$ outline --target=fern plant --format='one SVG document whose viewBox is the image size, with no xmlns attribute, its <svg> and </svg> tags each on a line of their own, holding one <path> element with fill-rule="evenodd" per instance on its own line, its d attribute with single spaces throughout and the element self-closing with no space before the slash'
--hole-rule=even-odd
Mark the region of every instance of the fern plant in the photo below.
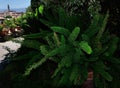
<svg viewBox="0 0 120 88">
<path fill-rule="evenodd" d="M 50 76 L 54 79 L 58 81 L 53 83 L 53 85 L 57 87 L 62 87 L 67 85 L 67 87 L 69 87 L 75 85 L 82 85 L 87 79 L 89 70 L 92 70 L 94 74 L 93 80 L 96 87 L 97 88 L 107 88 L 107 82 L 111 82 L 113 79 L 112 74 L 109 72 L 112 68 L 107 65 L 112 64 L 114 63 L 119 65 L 120 63 L 119 59 L 114 57 L 113 55 L 117 47 L 115 47 L 117 44 L 119 40 L 119 38 L 115 36 L 110 36 L 108 31 L 105 31 L 105 28 L 107 21 L 109 15 L 107 13 L 105 16 L 99 15 L 101 14 L 96 14 L 93 19 L 91 24 L 88 28 L 87 30 L 80 32 L 80 27 L 76 27 L 72 30 L 58 26 L 53 26 L 49 28 L 53 31 L 53 32 L 49 34 L 50 35 L 44 37 L 44 39 L 46 42 L 46 44 L 42 45 L 40 45 L 39 51 L 43 56 L 39 61 L 32 64 L 27 67 L 24 76 L 25 76 L 29 75 L 32 70 L 35 69 L 43 64 L 47 61 L 50 60 L 56 63 L 57 63 L 57 65 L 56 69 L 52 75 Z M 33 35 L 31 38 L 39 37 L 34 35 Z M 25 37 L 29 39 L 29 35 Z M 115 44 L 111 44 L 113 41 L 114 43 Z M 111 38 L 114 40 L 110 40 Z M 111 43 L 109 42 L 110 41 L 111 41 Z"/>
<path fill-rule="evenodd" d="M 84 19 L 82 18 L 84 15 L 68 15 L 62 7 L 56 9 L 59 11 L 57 11 L 53 9 L 44 9 L 44 6 L 39 7 L 41 8 L 36 9 L 36 12 L 28 15 L 27 22 L 29 24 L 30 28 L 37 28 L 37 30 L 33 30 L 31 31 L 27 34 L 23 36 L 25 40 L 22 42 L 22 46 L 20 50 L 19 50 L 14 58 L 11 58 L 12 63 L 17 62 L 15 63 L 19 63 L 18 69 L 19 67 L 21 70 L 20 72 L 18 71 L 14 73 L 14 70 L 12 74 L 13 75 L 11 79 L 16 81 L 21 81 L 22 78 L 25 78 L 26 81 L 31 83 L 37 81 L 38 81 L 42 84 L 37 88 L 41 87 L 44 88 L 48 87 L 59 88 L 67 87 L 65 88 L 72 88 L 77 86 L 79 87 L 83 85 L 86 80 L 87 80 L 89 71 L 93 71 L 93 83 L 95 88 L 110 88 L 110 84 L 113 88 L 119 88 L 119 74 L 115 71 L 119 72 L 119 68 L 120 64 L 119 57 L 116 57 L 114 54 L 117 48 L 117 45 L 119 41 L 118 37 L 110 34 L 108 29 L 106 29 L 107 20 L 109 16 L 108 12 L 106 15 L 102 15 L 97 12 L 93 13 L 93 18 L 90 19 L 90 14 L 85 15 L 85 16 L 86 18 Z M 24 88 L 26 83 L 25 81 L 23 84 Z M 35 23 L 31 22 L 35 20 Z M 87 18 L 87 23 L 85 20 Z M 21 65 L 22 63 L 22 67 L 21 69 Z M 114 71 L 113 73 L 110 71 Z M 19 72 L 20 76 L 18 74 Z M 118 78 L 116 76 L 117 74 Z"/>
</svg>

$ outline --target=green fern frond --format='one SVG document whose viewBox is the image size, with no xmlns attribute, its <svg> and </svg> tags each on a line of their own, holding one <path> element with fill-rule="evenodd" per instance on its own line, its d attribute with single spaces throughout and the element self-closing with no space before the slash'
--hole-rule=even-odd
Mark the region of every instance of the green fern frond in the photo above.
<svg viewBox="0 0 120 88">
<path fill-rule="evenodd" d="M 94 73 L 94 78 L 95 86 L 98 88 L 104 88 L 103 82 L 101 81 L 99 76 L 97 75 L 99 74 Z"/>
<path fill-rule="evenodd" d="M 64 36 L 62 34 L 61 37 L 61 44 L 65 44 L 66 42 L 66 40 Z"/>
<path fill-rule="evenodd" d="M 38 52 L 38 53 L 29 58 L 31 60 L 29 60 L 27 65 L 26 68 L 33 64 L 34 63 L 36 63 L 38 61 L 42 58 L 42 54 Z"/>
<path fill-rule="evenodd" d="M 39 50 L 39 48 L 41 44 L 39 41 L 35 40 L 24 40 L 22 44 L 23 46 L 34 49 Z"/>
<path fill-rule="evenodd" d="M 62 27 L 54 26 L 50 28 L 55 32 L 59 33 L 67 37 L 68 37 L 70 33 L 68 29 Z"/>
<path fill-rule="evenodd" d="M 50 37 L 49 39 L 48 35 L 46 38 L 45 36 L 45 39 L 47 42 L 50 48 L 53 49 L 55 47 L 54 43 L 51 39 Z"/>
<path fill-rule="evenodd" d="M 66 45 L 62 45 L 52 50 L 47 54 L 46 53 L 46 57 L 51 57 L 57 55 L 58 55 L 63 52 L 64 52 L 66 48 L 66 51 L 68 47 Z"/>
<path fill-rule="evenodd" d="M 72 64 L 73 63 L 72 60 L 73 59 L 72 55 L 68 54 L 65 56 L 64 56 L 58 64 L 58 67 L 55 71 L 52 77 L 52 78 L 55 77 L 58 73 L 59 72 L 64 68 L 69 68 Z"/>
<path fill-rule="evenodd" d="M 108 12 L 105 16 L 105 17 L 102 22 L 101 24 L 101 28 L 98 33 L 96 37 L 96 40 L 100 41 L 100 37 L 101 38 L 103 33 L 105 30 L 106 25 L 108 21 L 109 14 Z"/>
<path fill-rule="evenodd" d="M 92 53 L 92 49 L 90 45 L 89 46 L 88 42 L 84 41 L 81 41 L 79 45 L 80 45 L 80 48 L 88 54 L 91 54 Z"/>
<path fill-rule="evenodd" d="M 101 61 L 99 61 L 95 63 L 93 67 L 95 72 L 99 74 L 105 79 L 108 81 L 112 81 L 113 78 L 112 77 L 106 70 L 106 65 Z"/>
<path fill-rule="evenodd" d="M 59 25 L 62 27 L 66 26 L 65 25 L 67 15 L 64 10 L 63 8 L 59 8 L 58 11 L 59 9 Z"/>
<path fill-rule="evenodd" d="M 62 58 L 63 59 L 59 62 L 58 66 L 59 68 L 64 67 L 68 68 L 69 67 L 72 65 L 72 58 L 73 60 L 72 55 L 70 56 L 71 55 L 66 55 L 66 56 Z"/>
<path fill-rule="evenodd" d="M 85 34 L 90 38 L 94 36 L 99 30 L 99 27 L 102 26 L 97 24 L 99 24 L 99 20 L 101 20 L 101 15 L 100 14 L 96 14 L 93 18 L 91 24 L 87 30 L 86 30 L 84 34 Z"/>
<path fill-rule="evenodd" d="M 45 55 L 48 54 L 49 50 L 48 52 L 47 46 L 43 45 L 41 45 L 40 48 L 41 54 Z"/>
<path fill-rule="evenodd" d="M 27 68 L 24 75 L 25 76 L 29 75 L 32 70 L 35 69 L 40 66 L 45 62 L 46 62 L 47 59 L 49 59 L 49 57 L 55 56 L 55 55 L 60 53 L 61 49 L 62 48 L 64 47 L 60 47 L 58 48 L 57 48 L 51 51 L 47 54 L 44 56 L 46 57 L 44 57 L 39 61 L 35 63 L 34 63 Z"/>
<path fill-rule="evenodd" d="M 72 32 L 69 36 L 68 38 L 69 42 L 74 42 L 77 38 L 80 32 L 80 28 L 79 27 L 75 27 Z"/>
<path fill-rule="evenodd" d="M 84 63 L 86 64 L 80 66 L 79 67 L 81 75 L 80 82 L 79 84 L 81 85 L 87 80 L 88 74 L 88 66 L 86 65 L 88 63 Z"/>
<path fill-rule="evenodd" d="M 33 34 L 23 35 L 23 36 L 25 39 L 37 39 L 37 38 L 44 38 L 44 37 L 49 36 L 47 34 L 49 34 L 49 32 L 48 31 L 43 31 L 39 33 L 35 33 L 35 34 L 32 33 Z M 45 35 L 46 34 L 46 35 Z"/>
<path fill-rule="evenodd" d="M 47 61 L 45 60 L 49 59 L 45 57 L 43 58 L 39 61 L 35 63 L 34 63 L 27 68 L 23 76 L 28 76 L 31 72 L 34 68 L 35 69 L 40 66 L 45 62 Z"/>
<path fill-rule="evenodd" d="M 111 40 L 109 44 L 108 53 L 111 57 L 115 52 L 117 48 L 117 45 L 119 41 L 119 38 L 115 36 L 112 38 L 111 39 Z"/>
<path fill-rule="evenodd" d="M 63 74 L 63 75 L 58 83 L 58 85 L 63 85 L 69 84 L 69 79 L 71 72 L 71 68 L 69 68 L 65 70 Z M 68 86 L 69 85 L 67 85 L 67 86 Z"/>
<path fill-rule="evenodd" d="M 99 72 L 101 76 L 107 80 L 108 81 L 112 81 L 113 79 L 113 78 L 109 73 L 104 70 L 103 70 Z"/>
<path fill-rule="evenodd" d="M 52 78 L 53 78 L 60 72 L 62 68 L 60 67 L 58 67 L 55 71 L 53 75 L 52 74 Z"/>
<path fill-rule="evenodd" d="M 80 70 L 78 65 L 77 64 L 72 67 L 72 71 L 69 78 L 72 83 L 73 81 L 75 85 L 79 83 L 78 82 L 80 79 Z"/>
<path fill-rule="evenodd" d="M 59 39 L 58 35 L 55 31 L 54 34 L 54 36 L 53 37 L 55 41 L 54 41 L 57 46 L 59 46 L 61 43 Z"/>
<path fill-rule="evenodd" d="M 74 57 L 73 62 L 73 63 L 78 64 L 82 64 L 83 63 L 83 59 L 82 58 L 84 55 L 84 53 L 83 53 L 81 48 L 79 47 L 77 47 L 73 53 L 73 59 Z"/>
</svg>

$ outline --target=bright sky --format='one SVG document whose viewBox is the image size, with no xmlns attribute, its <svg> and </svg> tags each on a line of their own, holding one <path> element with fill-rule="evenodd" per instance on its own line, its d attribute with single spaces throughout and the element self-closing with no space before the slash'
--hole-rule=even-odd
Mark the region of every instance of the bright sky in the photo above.
<svg viewBox="0 0 120 88">
<path fill-rule="evenodd" d="M 9 5 L 11 9 L 14 8 L 25 8 L 29 6 L 30 5 L 30 1 L 32 0 L 0 0 L 0 9 L 6 9 L 8 4 L 9 4 Z"/>
</svg>

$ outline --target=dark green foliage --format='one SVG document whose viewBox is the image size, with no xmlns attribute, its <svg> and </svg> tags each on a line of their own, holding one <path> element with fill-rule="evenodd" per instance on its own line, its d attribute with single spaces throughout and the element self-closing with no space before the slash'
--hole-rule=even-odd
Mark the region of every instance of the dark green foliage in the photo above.
<svg viewBox="0 0 120 88">
<path fill-rule="evenodd" d="M 38 8 L 40 4 L 40 0 L 31 0 L 31 7 L 33 12 L 35 12 L 36 8 Z"/>
<path fill-rule="evenodd" d="M 28 67 L 24 75 L 29 75 L 32 70 L 37 68 L 43 64 L 48 60 L 50 60 L 56 63 L 58 63 L 58 66 L 52 76 L 52 78 L 57 78 L 58 82 L 57 86 L 65 86 L 65 84 L 69 84 L 66 86 L 77 85 L 82 85 L 85 81 L 87 78 L 88 70 L 91 69 L 93 70 L 95 79 L 96 87 L 99 87 L 99 83 L 102 83 L 96 80 L 99 80 L 99 77 L 102 77 L 105 83 L 107 83 L 107 81 L 112 81 L 113 79 L 110 73 L 109 74 L 109 69 L 111 69 L 110 67 L 108 70 L 106 63 L 111 63 L 108 59 L 109 57 L 107 53 L 108 53 L 109 49 L 117 49 L 115 48 L 109 47 L 109 43 L 107 42 L 104 43 L 107 45 L 103 45 L 105 44 L 101 42 L 101 39 L 104 34 L 102 34 L 106 31 L 104 31 L 107 17 L 107 14 L 103 19 L 103 16 L 96 14 L 95 18 L 93 19 L 93 23 L 96 22 L 96 17 L 97 15 L 99 19 L 100 17 L 100 21 L 97 22 L 100 23 L 96 25 L 98 25 L 98 30 L 96 30 L 96 32 L 93 31 L 93 33 L 91 36 L 89 32 L 90 30 L 89 28 L 94 26 L 94 29 L 90 29 L 95 31 L 96 27 L 95 26 L 96 24 L 92 24 L 88 28 L 85 33 L 81 35 L 79 27 L 75 27 L 73 30 L 69 29 L 71 30 L 62 27 L 56 26 L 51 27 L 52 31 L 53 29 L 53 34 L 52 34 L 49 36 L 47 36 L 47 40 L 46 44 L 48 45 L 40 46 L 41 54 L 43 54 L 43 58 L 39 61 L 35 63 L 34 63 Z M 118 38 L 116 37 L 114 38 L 116 42 L 113 43 L 117 44 L 118 42 Z M 96 78 L 96 75 L 98 75 L 98 78 Z M 91 41 L 89 40 L 93 39 L 93 41 Z M 104 50 L 104 47 L 108 47 L 106 48 Z M 115 60 L 114 57 L 113 59 Z M 108 84 L 104 85 L 105 86 Z M 79 39 L 80 37 L 80 41 Z M 89 39 L 90 37 L 91 39 Z M 46 41 L 46 38 L 45 39 Z M 93 42 L 94 41 L 96 42 Z"/>
<path fill-rule="evenodd" d="M 120 62 L 119 57 L 115 56 L 115 53 L 118 47 L 119 39 L 120 38 L 115 35 L 110 35 L 109 30 L 105 28 L 108 20 L 109 14 L 110 13 L 106 13 L 106 15 L 102 15 L 97 12 L 93 12 L 91 13 L 87 11 L 88 7 L 82 12 L 82 10 L 80 14 L 74 14 L 74 10 L 72 14 L 67 12 L 66 9 L 59 6 L 55 9 L 52 6 L 48 8 L 44 6 L 40 6 L 42 7 L 37 8 L 35 12 L 30 14 L 26 17 L 27 23 L 32 30 L 31 30 L 25 33 L 27 34 L 23 36 L 25 40 L 22 42 L 22 46 L 19 51 L 15 54 L 15 57 L 10 58 L 11 62 L 5 69 L 5 71 L 1 71 L 0 74 L 11 72 L 8 78 L 14 82 L 9 84 L 11 85 L 12 83 L 13 88 L 49 88 L 47 87 L 56 88 L 75 88 L 72 86 L 76 86 L 81 87 L 85 82 L 87 80 L 89 71 L 93 71 L 93 83 L 95 88 L 118 88 L 120 87 L 119 82 Z M 90 15 L 93 15 L 93 18 L 90 17 Z"/>
<path fill-rule="evenodd" d="M 67 35 L 68 37 L 70 33 L 69 30 L 61 27 L 57 27 L 54 26 L 50 28 L 55 32 L 57 32 L 67 37 Z"/>
</svg>

